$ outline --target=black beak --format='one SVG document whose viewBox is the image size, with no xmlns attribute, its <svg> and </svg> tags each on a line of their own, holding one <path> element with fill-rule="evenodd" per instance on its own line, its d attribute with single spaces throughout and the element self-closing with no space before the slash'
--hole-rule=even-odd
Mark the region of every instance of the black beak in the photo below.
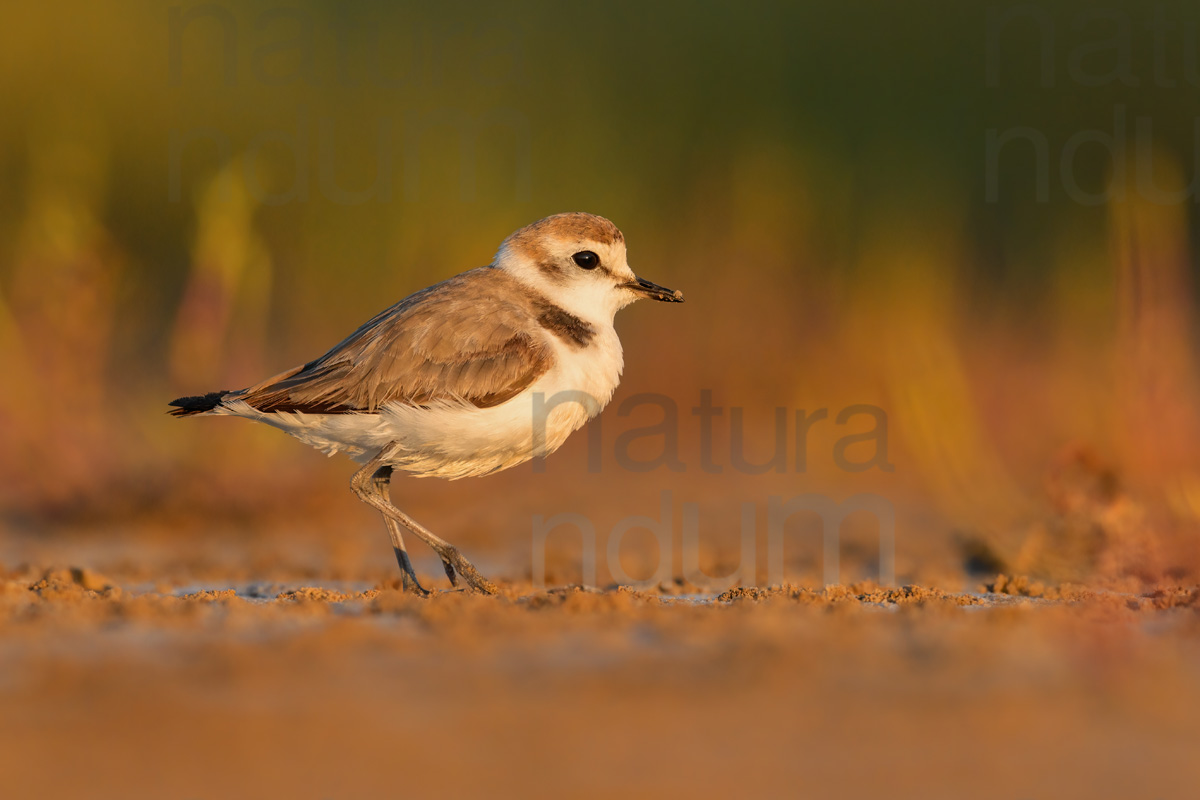
<svg viewBox="0 0 1200 800">
<path fill-rule="evenodd" d="M 684 299 L 681 291 L 668 289 L 640 277 L 623 285 L 645 297 L 664 302 L 683 303 Z"/>
</svg>

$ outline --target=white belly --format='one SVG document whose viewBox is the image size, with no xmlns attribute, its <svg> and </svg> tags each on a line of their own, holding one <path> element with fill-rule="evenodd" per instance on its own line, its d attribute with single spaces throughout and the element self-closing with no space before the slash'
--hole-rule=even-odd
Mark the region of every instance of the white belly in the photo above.
<svg viewBox="0 0 1200 800">
<path fill-rule="evenodd" d="M 388 445 L 397 443 L 396 454 L 388 463 L 395 468 L 420 477 L 434 476 L 452 479 L 484 475 L 523 463 L 533 457 L 556 451 L 572 433 L 605 408 L 618 384 L 623 365 L 622 349 L 614 329 L 610 327 L 600 333 L 587 349 L 575 350 L 555 339 L 555 365 L 526 391 L 499 406 L 483 409 L 464 403 L 440 402 L 423 408 L 386 403 L 378 413 L 346 414 L 263 413 L 239 400 L 215 411 L 254 419 L 279 428 L 330 455 L 343 452 L 359 463 L 366 463 Z"/>
</svg>

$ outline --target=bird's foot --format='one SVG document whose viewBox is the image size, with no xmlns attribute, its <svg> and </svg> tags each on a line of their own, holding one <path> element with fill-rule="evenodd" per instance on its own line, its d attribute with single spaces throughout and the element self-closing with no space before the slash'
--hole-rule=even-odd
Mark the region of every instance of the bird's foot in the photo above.
<svg viewBox="0 0 1200 800">
<path fill-rule="evenodd" d="M 454 587 L 458 585 L 455 573 L 462 577 L 471 589 L 482 594 L 495 595 L 499 593 L 498 587 L 480 574 L 476 568 L 452 546 L 450 546 L 437 552 Z"/>
<path fill-rule="evenodd" d="M 417 581 L 416 577 L 405 573 L 402 576 L 402 592 L 409 593 L 421 597 L 430 597 L 431 591 L 427 590 Z"/>
<path fill-rule="evenodd" d="M 406 551 L 398 547 L 393 547 L 401 570 L 401 578 L 402 590 L 406 593 L 411 593 L 421 597 L 428 597 L 431 593 L 419 583 L 414 569 Z"/>
</svg>

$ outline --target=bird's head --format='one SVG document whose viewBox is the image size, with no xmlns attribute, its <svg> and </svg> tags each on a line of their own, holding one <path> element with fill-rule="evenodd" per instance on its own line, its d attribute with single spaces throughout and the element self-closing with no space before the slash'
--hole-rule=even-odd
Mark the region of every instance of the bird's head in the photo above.
<svg viewBox="0 0 1200 800">
<path fill-rule="evenodd" d="M 612 222 L 600 216 L 579 212 L 559 214 L 542 219 L 515 232 L 504 241 L 496 255 L 495 266 L 506 271 L 562 308 L 585 320 L 610 322 L 617 311 L 644 296 L 666 302 L 683 302 L 683 294 L 638 277 L 628 265 L 624 236 Z"/>
</svg>

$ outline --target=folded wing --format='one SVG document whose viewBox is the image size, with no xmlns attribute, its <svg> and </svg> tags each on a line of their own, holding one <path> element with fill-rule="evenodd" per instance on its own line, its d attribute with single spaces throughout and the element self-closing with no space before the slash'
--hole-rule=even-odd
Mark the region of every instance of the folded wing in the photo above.
<svg viewBox="0 0 1200 800">
<path fill-rule="evenodd" d="M 499 270 L 481 267 L 419 292 L 374 317 L 322 357 L 248 389 L 226 395 L 223 401 L 242 400 L 263 412 L 347 413 L 372 412 L 387 403 L 422 405 L 440 401 L 463 402 L 483 408 L 499 405 L 521 393 L 551 367 L 551 353 L 541 338 L 532 333 L 539 329 L 519 286 L 510 285 L 513 279 Z"/>
</svg>

